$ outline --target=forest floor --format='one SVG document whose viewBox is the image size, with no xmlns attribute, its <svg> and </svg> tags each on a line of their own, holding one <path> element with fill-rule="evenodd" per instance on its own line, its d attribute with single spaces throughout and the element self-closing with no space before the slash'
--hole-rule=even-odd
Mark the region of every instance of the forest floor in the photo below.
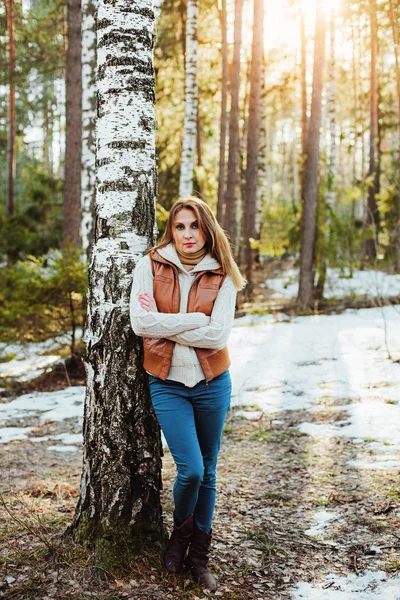
<svg viewBox="0 0 400 600">
<path fill-rule="evenodd" d="M 0 446 L 0 484 L 2 491 L 0 511 L 0 597 L 11 600 L 86 599 L 188 599 L 222 597 L 230 600 L 243 599 L 326 598 L 328 590 L 340 589 L 341 577 L 372 574 L 363 584 L 363 589 L 370 590 L 370 595 L 355 597 L 395 600 L 394 589 L 400 590 L 399 578 L 391 580 L 392 575 L 400 572 L 400 491 L 398 475 L 383 470 L 359 471 L 347 465 L 360 449 L 349 440 L 335 439 L 310 442 L 309 436 L 298 431 L 296 427 L 304 417 L 300 411 L 280 413 L 252 421 L 231 415 L 227 422 L 219 461 L 217 506 L 215 515 L 212 566 L 219 579 L 219 590 L 213 594 L 205 594 L 185 576 L 167 577 L 162 569 L 158 554 L 138 556 L 128 577 L 101 581 L 91 578 L 91 552 L 61 537 L 71 518 L 78 498 L 81 463 L 81 451 L 60 453 L 49 449 L 51 443 L 18 440 Z M 171 526 L 173 467 L 171 455 L 167 451 L 163 460 L 163 503 L 166 519 Z M 318 584 L 321 595 L 294 595 L 297 582 Z M 39 434 L 58 433 L 54 424 L 44 424 Z M 373 591 L 384 579 L 389 587 L 375 596 Z M 77 423 L 70 422 L 70 431 L 77 433 Z M 372 451 L 367 449 L 368 460 L 373 460 Z"/>
<path fill-rule="evenodd" d="M 7 600 L 120 600 L 198 600 L 216 596 L 231 600 L 400 600 L 400 374 L 398 333 L 400 324 L 398 306 L 381 309 L 347 311 L 340 315 L 299 317 L 276 314 L 240 318 L 233 330 L 230 343 L 234 392 L 221 448 L 218 471 L 218 494 L 214 525 L 211 565 L 219 580 L 218 592 L 208 593 L 192 583 L 186 574 L 170 578 L 163 572 L 158 551 L 137 557 L 128 576 L 100 580 L 93 577 L 91 552 L 63 536 L 78 500 L 82 458 L 80 442 L 84 378 L 79 365 L 57 364 L 37 378 L 13 384 L 4 376 L 7 397 L 0 399 L 0 598 Z M 163 459 L 163 502 L 165 522 L 171 528 L 174 465 L 168 450 Z M 279 289 L 288 290 L 293 276 L 288 266 L 286 275 L 274 279 Z M 264 272 L 258 281 L 260 294 L 269 294 Z M 22 360 L 12 368 L 29 370 L 29 363 Z M 385 293 L 380 284 L 380 297 L 398 292 Z"/>
</svg>

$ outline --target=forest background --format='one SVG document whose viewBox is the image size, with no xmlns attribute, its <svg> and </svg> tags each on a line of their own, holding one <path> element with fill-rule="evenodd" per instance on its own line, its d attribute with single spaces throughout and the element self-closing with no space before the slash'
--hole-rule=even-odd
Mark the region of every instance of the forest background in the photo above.
<svg viewBox="0 0 400 600">
<path fill-rule="evenodd" d="M 396 0 L 325 1 L 295 0 L 259 7 L 263 27 L 253 27 L 253 5 L 247 1 L 235 3 L 200 2 L 197 29 L 198 47 L 195 77 L 199 91 L 192 108 L 195 112 L 195 155 L 187 189 L 207 200 L 232 238 L 237 258 L 250 280 L 246 300 L 251 300 L 254 264 L 268 257 L 298 260 L 301 246 L 306 259 L 301 261 L 300 280 L 308 278 L 311 286 L 297 308 L 311 307 L 322 297 L 327 266 L 341 268 L 343 276 L 351 276 L 354 267 L 374 266 L 392 271 L 400 269 L 400 232 L 399 141 L 400 137 L 399 4 Z M 87 2 L 82 5 L 82 32 L 78 2 L 67 4 L 55 0 L 7 1 L 1 6 L 0 157 L 0 251 L 2 258 L 0 273 L 0 338 L 39 339 L 77 325 L 85 310 L 86 269 L 82 251 L 89 256 L 92 231 L 95 184 L 94 150 L 96 121 L 94 4 Z M 182 154 L 185 108 L 185 68 L 187 8 L 184 2 L 165 0 L 158 20 L 155 53 L 158 178 L 157 215 L 160 233 L 172 203 L 179 195 L 186 164 Z"/>
<path fill-rule="evenodd" d="M 14 365 L 21 347 L 45 348 L 46 342 L 62 344 L 60 334 L 69 334 L 70 346 L 59 348 L 57 362 L 35 379 L 1 377 L 2 409 L 13 410 L 11 397 L 33 391 L 42 412 L 42 391 L 49 392 L 49 402 L 57 402 L 59 388 L 74 396 L 75 423 L 65 395 L 61 395 L 69 426 L 80 430 L 85 393 L 83 467 L 79 489 L 76 472 L 66 469 L 73 483 L 66 519 L 75 541 L 93 544 L 96 566 L 113 574 L 153 534 L 161 539 L 165 533 L 161 507 L 161 440 L 149 399 L 147 378 L 142 368 L 142 347 L 129 322 L 129 300 L 134 264 L 156 239 L 155 220 L 161 234 L 172 202 L 178 197 L 197 193 L 209 203 L 231 239 L 235 256 L 249 282 L 239 301 L 245 312 L 274 312 L 270 319 L 283 322 L 276 347 L 267 334 L 255 351 L 256 328 L 231 335 L 238 345 L 244 381 L 238 385 L 241 393 L 258 392 L 266 402 L 274 395 L 267 348 L 285 363 L 278 388 L 292 393 L 295 403 L 307 393 L 317 402 L 357 403 L 366 389 L 387 391 L 397 380 L 386 370 L 375 374 L 383 360 L 397 370 L 398 358 L 391 350 L 391 326 L 382 304 L 400 304 L 400 297 L 385 297 L 377 284 L 366 299 L 357 287 L 343 300 L 339 288 L 361 270 L 376 283 L 382 274 L 400 272 L 400 137 L 399 0 L 319 0 L 207 2 L 186 1 L 74 0 L 7 0 L 0 8 L 0 195 L 0 343 L 3 372 Z M 354 321 L 343 335 L 347 358 L 350 338 L 360 346 L 360 353 L 345 372 L 354 375 L 360 362 L 363 368 L 352 393 L 336 399 L 326 393 L 330 360 L 334 384 L 342 384 L 335 342 L 315 360 L 318 342 L 328 340 L 326 330 L 316 327 L 319 316 L 301 318 L 318 340 L 296 330 L 304 345 L 295 353 L 292 315 L 339 311 L 339 307 L 380 306 L 380 311 L 352 311 L 370 323 L 374 335 L 365 337 Z M 232 428 L 239 433 L 230 446 L 229 459 L 240 458 L 239 440 L 257 461 L 262 447 L 253 452 L 248 444 L 270 439 L 260 414 L 253 437 L 239 419 L 232 419 Z M 393 500 L 400 493 L 389 473 L 379 492 L 371 485 L 371 498 L 390 497 L 373 515 L 389 514 L 387 535 L 398 528 Z M 298 286 L 297 299 L 278 308 L 269 288 L 284 270 Z M 24 485 L 25 447 L 18 436 L 6 447 L 8 470 Z M 382 435 L 396 422 L 397 399 L 385 396 L 372 419 Z M 332 496 L 338 483 L 334 479 L 322 502 L 354 503 L 353 474 L 337 466 L 348 494 Z M 296 377 L 310 367 L 321 368 L 321 398 L 310 385 L 309 371 L 300 390 Z M 343 556 L 358 571 L 354 529 L 348 528 L 349 543 Z M 53 454 L 34 452 L 34 477 L 39 477 Z M 292 436 L 293 417 L 283 408 L 274 421 Z M 332 270 L 339 276 L 335 297 L 327 283 Z M 311 460 L 317 486 L 324 486 L 318 463 Z M 226 468 L 241 479 L 245 461 Z M 260 510 L 273 493 L 259 488 Z M 386 550 L 398 550 L 397 540 L 379 542 Z M 242 359 L 249 349 L 266 364 Z M 19 597 L 11 570 L 10 597 Z M 391 555 L 388 570 L 397 572 L 399 561 Z M 234 547 L 237 543 L 238 521 L 232 523 Z M 250 504 L 254 498 L 254 481 L 247 491 Z M 288 585 L 288 579 L 278 572 L 279 586 Z M 300 462 L 298 446 L 287 450 Z M 236 559 L 227 545 L 233 574 Z M 328 411 L 317 414 L 322 421 L 333 416 Z M 250 585 L 259 590 L 259 571 Z M 73 524 L 69 516 L 79 494 Z M 85 328 L 86 353 L 79 339 Z M 374 443 L 367 431 L 360 442 Z M 339 327 L 336 316 L 330 315 L 331 327 Z M 270 527 L 261 512 L 260 528 Z M 376 415 L 388 415 L 382 428 Z M 373 354 L 383 343 L 384 357 Z M 6 501 L 1 508 L 14 520 Z M 14 426 L 6 418 L 7 437 Z M 292 340 L 285 346 L 283 328 Z M 60 472 L 50 475 L 59 486 Z M 304 478 L 297 476 L 300 496 Z M 281 475 L 287 486 L 287 465 Z M 286 501 L 278 489 L 275 500 Z M 258 480 L 266 481 L 264 467 Z"/>
</svg>

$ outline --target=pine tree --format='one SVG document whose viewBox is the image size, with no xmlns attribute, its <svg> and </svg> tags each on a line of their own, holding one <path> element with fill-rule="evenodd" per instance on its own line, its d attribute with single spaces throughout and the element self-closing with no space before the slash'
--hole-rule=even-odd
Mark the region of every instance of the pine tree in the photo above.
<svg viewBox="0 0 400 600">
<path fill-rule="evenodd" d="M 316 229 L 318 182 L 320 135 L 322 105 L 323 72 L 325 56 L 325 45 L 326 25 L 324 7 L 317 1 L 315 33 L 313 83 L 311 111 L 307 134 L 303 197 L 302 198 L 302 219 L 299 290 L 297 304 L 300 309 L 312 306 L 313 298 L 314 263 L 314 252 Z"/>
<path fill-rule="evenodd" d="M 194 160 L 196 143 L 197 123 L 198 92 L 197 77 L 197 57 L 198 41 L 197 37 L 198 21 L 198 0 L 188 0 L 187 8 L 186 37 L 185 76 L 185 114 L 183 138 L 179 193 L 180 197 L 185 197 L 191 195 L 193 190 Z"/>
<path fill-rule="evenodd" d="M 7 182 L 6 195 L 6 211 L 8 215 L 13 215 L 14 211 L 14 187 L 16 163 L 15 149 L 16 127 L 15 87 L 15 53 L 14 30 L 14 0 L 6 0 L 7 20 L 8 48 L 9 93 L 8 106 L 8 129 L 7 158 L 6 162 L 7 166 L 7 173 L 6 178 Z"/>
<path fill-rule="evenodd" d="M 251 239 L 256 237 L 255 225 L 256 219 L 257 189 L 258 152 L 260 120 L 261 116 L 261 102 L 263 47 L 263 31 L 264 9 L 263 0 L 254 0 L 253 38 L 250 83 L 249 114 L 248 126 L 245 201 L 243 208 L 244 212 L 245 232 L 245 271 L 248 284 L 246 288 L 246 295 L 249 299 L 252 294 L 252 278 L 254 255 L 251 244 Z"/>
<path fill-rule="evenodd" d="M 64 225 L 63 238 L 64 244 L 71 244 L 77 248 L 81 246 L 80 233 L 81 216 L 80 211 L 81 179 L 82 127 L 82 75 L 81 52 L 81 0 L 68 0 L 68 40 L 66 70 L 66 137 L 65 160 L 64 209 Z"/>
</svg>

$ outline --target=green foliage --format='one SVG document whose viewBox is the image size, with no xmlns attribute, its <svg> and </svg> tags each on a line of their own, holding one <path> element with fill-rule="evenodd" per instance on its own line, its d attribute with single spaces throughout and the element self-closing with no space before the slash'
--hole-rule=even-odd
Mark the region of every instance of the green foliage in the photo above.
<svg viewBox="0 0 400 600">
<path fill-rule="evenodd" d="M 23 259 L 28 255 L 41 256 L 51 249 L 59 246 L 62 228 L 62 184 L 61 180 L 45 173 L 38 167 L 37 161 L 30 161 L 20 167 L 19 187 L 21 192 L 21 199 L 18 203 L 20 207 L 15 214 L 8 217 L 0 212 L 0 255 L 7 255 L 12 262 Z"/>
<path fill-rule="evenodd" d="M 292 203 L 286 202 L 268 203 L 265 213 L 261 236 L 260 253 L 276 257 L 280 257 L 289 250 L 294 252 L 298 250 L 299 246 L 299 223 L 298 216 L 294 211 Z"/>
<path fill-rule="evenodd" d="M 72 333 L 72 353 L 75 339 L 76 328 L 83 325 L 85 310 L 87 279 L 87 266 L 80 261 L 79 251 L 67 247 L 63 252 L 55 251 L 41 257 L 30 256 L 25 260 L 0 269 L 0 341 L 5 342 L 18 341 L 22 343 L 32 341 L 37 342 L 63 334 Z"/>
</svg>

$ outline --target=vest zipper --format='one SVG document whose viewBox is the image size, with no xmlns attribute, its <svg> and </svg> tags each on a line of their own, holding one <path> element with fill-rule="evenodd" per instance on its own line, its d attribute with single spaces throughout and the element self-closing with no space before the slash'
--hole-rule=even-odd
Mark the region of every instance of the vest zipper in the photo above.
<svg viewBox="0 0 400 600">
<path fill-rule="evenodd" d="M 208 379 L 205 379 L 205 385 L 206 389 L 209 389 L 209 383 Z"/>
</svg>

